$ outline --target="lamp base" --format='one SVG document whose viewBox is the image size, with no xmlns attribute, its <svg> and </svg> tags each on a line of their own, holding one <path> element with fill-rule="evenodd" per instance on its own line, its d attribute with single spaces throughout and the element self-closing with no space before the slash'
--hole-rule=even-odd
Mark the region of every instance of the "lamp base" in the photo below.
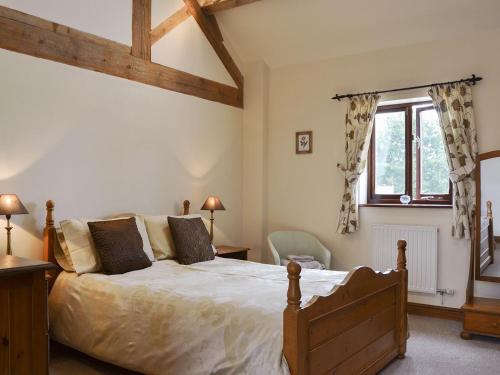
<svg viewBox="0 0 500 375">
<path fill-rule="evenodd" d="M 213 243 L 213 228 L 214 218 L 213 214 L 214 212 L 215 211 L 211 210 L 210 227 L 209 238 L 211 243 Z"/>
<path fill-rule="evenodd" d="M 6 255 L 12 255 L 11 244 L 11 231 L 13 228 L 10 224 L 10 215 L 6 215 L 7 221 L 7 225 L 5 228 L 7 231 L 7 246 Z"/>
</svg>

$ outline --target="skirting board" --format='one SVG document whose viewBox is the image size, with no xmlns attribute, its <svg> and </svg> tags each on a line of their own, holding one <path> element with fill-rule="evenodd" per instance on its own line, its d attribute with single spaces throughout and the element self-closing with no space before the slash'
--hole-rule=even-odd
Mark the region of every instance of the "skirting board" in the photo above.
<svg viewBox="0 0 500 375">
<path fill-rule="evenodd" d="M 461 310 L 457 308 L 452 308 L 448 307 L 431 305 L 423 304 L 408 302 L 408 313 L 410 314 L 427 316 L 439 318 L 444 319 L 462 321 L 463 319 L 463 314 Z"/>
</svg>

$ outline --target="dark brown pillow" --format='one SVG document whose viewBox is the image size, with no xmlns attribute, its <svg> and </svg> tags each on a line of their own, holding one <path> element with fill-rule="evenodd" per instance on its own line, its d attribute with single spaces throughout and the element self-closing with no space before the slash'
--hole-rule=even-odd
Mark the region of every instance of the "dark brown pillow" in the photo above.
<svg viewBox="0 0 500 375">
<path fill-rule="evenodd" d="M 214 255 L 207 230 L 201 218 L 194 218 L 190 219 L 180 218 L 168 217 L 168 221 L 174 242 L 176 250 L 177 259 L 180 264 L 188 265 L 194 263 L 206 261 L 214 259 Z"/>
<path fill-rule="evenodd" d="M 143 250 L 143 242 L 137 227 L 134 217 L 128 219 L 124 219 L 94 222 L 89 222 L 88 224 L 94 243 L 95 247 L 100 258 L 104 273 L 109 274 L 120 274 L 149 267 L 153 265 Z"/>
</svg>

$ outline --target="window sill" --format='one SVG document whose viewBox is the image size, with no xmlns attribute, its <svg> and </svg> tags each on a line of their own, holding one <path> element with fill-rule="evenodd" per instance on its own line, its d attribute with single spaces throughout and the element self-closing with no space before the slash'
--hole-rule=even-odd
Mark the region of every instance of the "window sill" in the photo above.
<svg viewBox="0 0 500 375">
<path fill-rule="evenodd" d="M 444 204 L 410 204 L 406 205 L 400 204 L 376 203 L 368 203 L 366 204 L 359 204 L 359 207 L 378 207 L 399 208 L 441 208 L 439 209 L 448 208 L 452 208 L 452 205 Z"/>
</svg>

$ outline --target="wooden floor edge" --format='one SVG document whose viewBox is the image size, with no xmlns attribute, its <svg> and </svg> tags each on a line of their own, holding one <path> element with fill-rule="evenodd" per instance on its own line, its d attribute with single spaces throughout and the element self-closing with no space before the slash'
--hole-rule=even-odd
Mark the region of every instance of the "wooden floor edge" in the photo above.
<svg viewBox="0 0 500 375">
<path fill-rule="evenodd" d="M 463 312 L 458 308 L 453 308 L 449 307 L 432 305 L 416 303 L 412 302 L 408 302 L 408 314 L 427 316 L 433 317 L 450 320 L 463 321 Z"/>
</svg>

